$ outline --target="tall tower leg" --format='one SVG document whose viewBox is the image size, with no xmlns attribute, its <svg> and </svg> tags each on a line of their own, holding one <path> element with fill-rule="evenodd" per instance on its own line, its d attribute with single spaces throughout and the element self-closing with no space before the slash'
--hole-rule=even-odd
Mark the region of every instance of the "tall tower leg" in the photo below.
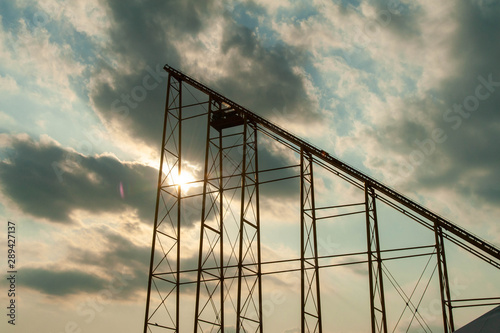
<svg viewBox="0 0 500 333">
<path fill-rule="evenodd" d="M 370 288 L 371 333 L 383 332 L 387 333 L 387 323 L 383 280 L 382 269 L 382 260 L 380 251 L 379 234 L 376 205 L 376 198 L 374 189 L 365 182 L 365 198 L 366 220 L 368 259 L 369 282 Z"/>
<path fill-rule="evenodd" d="M 159 174 L 156 201 L 154 226 L 148 284 L 148 289 L 144 329 L 144 333 L 153 331 L 153 329 L 158 328 L 177 333 L 179 328 L 180 258 L 181 191 L 180 186 L 175 184 L 175 180 L 181 173 L 182 163 L 182 82 L 169 74 L 167 92 Z"/>
<path fill-rule="evenodd" d="M 243 127 L 243 143 L 242 148 L 243 152 L 242 161 L 241 188 L 241 203 L 239 237 L 238 274 L 237 317 L 236 332 L 263 332 L 262 317 L 262 294 L 261 271 L 260 217 L 259 194 L 258 164 L 257 131 L 255 125 L 250 123 L 245 116 Z"/>
<path fill-rule="evenodd" d="M 450 293 L 449 283 L 446 260 L 445 252 L 444 248 L 443 235 L 442 228 L 436 225 L 435 226 L 435 230 L 436 251 L 438 263 L 439 282 L 441 299 L 444 333 L 450 333 L 454 331 L 454 324 L 452 307 Z"/>
<path fill-rule="evenodd" d="M 214 102 L 210 97 L 208 115 L 203 188 L 200 237 L 198 261 L 194 332 L 223 332 L 224 326 L 224 226 L 224 204 L 223 200 L 224 194 L 223 184 L 224 180 L 222 172 L 223 164 L 222 130 L 216 131 L 211 128 L 211 121 L 214 111 L 219 111 L 221 107 L 220 103 Z"/>
<path fill-rule="evenodd" d="M 301 149 L 300 175 L 301 181 L 301 267 L 301 332 L 317 332 L 322 333 L 322 328 L 319 273 L 317 237 L 314 189 L 313 166 L 312 156 Z"/>
</svg>

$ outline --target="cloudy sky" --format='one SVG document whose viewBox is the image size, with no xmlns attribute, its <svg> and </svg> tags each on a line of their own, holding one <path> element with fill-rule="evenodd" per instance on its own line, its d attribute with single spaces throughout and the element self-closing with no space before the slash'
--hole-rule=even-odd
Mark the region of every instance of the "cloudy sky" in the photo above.
<svg viewBox="0 0 500 333">
<path fill-rule="evenodd" d="M 17 222 L 19 243 L 19 331 L 62 332 L 76 328 L 96 332 L 138 332 L 142 327 L 166 84 L 166 75 L 161 69 L 166 63 L 199 79 L 221 93 L 389 185 L 500 247 L 500 227 L 496 220 L 500 211 L 500 66 L 500 2 L 493 0 L 390 0 L 287 0 L 271 1 L 191 0 L 103 1 L 21 0 L 0 2 L 0 217 Z M 104 289 L 110 294 L 104 303 L 100 295 Z"/>
</svg>

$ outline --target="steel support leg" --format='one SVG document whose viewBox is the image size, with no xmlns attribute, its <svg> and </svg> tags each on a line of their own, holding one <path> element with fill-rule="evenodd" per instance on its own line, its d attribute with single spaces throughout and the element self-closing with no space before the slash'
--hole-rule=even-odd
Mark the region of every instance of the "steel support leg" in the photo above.
<svg viewBox="0 0 500 333">
<path fill-rule="evenodd" d="M 301 181 L 301 267 L 301 333 L 310 332 L 322 332 L 321 304 L 320 297 L 320 290 L 317 235 L 316 224 L 313 169 L 313 161 L 311 155 L 301 149 L 300 175 Z"/>
<path fill-rule="evenodd" d="M 435 223 L 435 232 L 436 250 L 438 265 L 439 280 L 442 310 L 444 333 L 450 333 L 455 330 L 454 325 L 453 314 L 450 293 L 449 282 L 447 268 L 442 229 Z"/>
<path fill-rule="evenodd" d="M 181 187 L 175 184 L 176 175 L 181 174 L 182 158 L 182 83 L 169 74 L 168 81 L 160 164 L 155 211 L 154 227 L 148 284 L 148 288 L 144 329 L 144 333 L 150 331 L 155 326 L 169 331 L 178 332 L 179 327 L 180 301 L 180 234 L 181 212 Z"/>
<path fill-rule="evenodd" d="M 209 103 L 204 171 L 204 175 L 201 216 L 200 239 L 199 247 L 195 312 L 194 332 L 223 332 L 224 326 L 224 238 L 224 230 L 223 219 L 224 215 L 223 196 L 223 177 L 222 173 L 223 161 L 222 131 L 214 131 L 211 127 L 211 122 L 213 111 L 221 108 L 220 103 L 213 102 L 210 98 Z"/>
<path fill-rule="evenodd" d="M 382 332 L 387 333 L 387 323 L 384 292 L 382 266 L 382 261 L 380 249 L 378 223 L 376 205 L 376 197 L 374 189 L 365 182 L 365 198 L 366 220 L 368 259 L 369 282 L 370 288 L 371 333 Z"/>
<path fill-rule="evenodd" d="M 263 332 L 262 317 L 262 298 L 261 265 L 260 222 L 259 193 L 258 166 L 257 135 L 256 127 L 248 121 L 245 116 L 243 128 L 243 147 L 241 185 L 241 203 L 239 237 L 238 276 L 237 319 L 236 328 L 236 332 Z"/>
</svg>

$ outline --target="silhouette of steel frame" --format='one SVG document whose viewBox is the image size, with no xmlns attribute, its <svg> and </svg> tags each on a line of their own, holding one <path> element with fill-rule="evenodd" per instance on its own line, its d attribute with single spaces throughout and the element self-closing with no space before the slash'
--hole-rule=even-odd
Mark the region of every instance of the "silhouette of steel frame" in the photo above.
<svg viewBox="0 0 500 333">
<path fill-rule="evenodd" d="M 445 240 L 458 246 L 495 267 L 500 269 L 500 250 L 494 246 L 430 211 L 399 193 L 246 109 L 179 71 L 167 65 L 163 68 L 169 73 L 160 165 L 144 327 L 144 332 L 156 330 L 179 332 L 180 314 L 180 287 L 196 283 L 196 296 L 194 332 L 203 332 L 207 329 L 222 332 L 226 324 L 224 306 L 230 296 L 228 284 L 237 281 L 236 332 L 246 332 L 248 327 L 257 332 L 263 332 L 262 315 L 262 275 L 298 271 L 301 275 L 301 332 L 322 332 L 321 298 L 319 270 L 344 264 L 319 265 L 319 259 L 358 255 L 367 255 L 367 260 L 354 261 L 346 264 L 368 264 L 372 332 L 388 332 L 384 292 L 384 261 L 436 255 L 444 332 L 454 331 L 453 308 L 499 304 L 500 298 L 451 299 L 444 244 Z M 299 168 L 301 207 L 301 258 L 267 262 L 262 260 L 260 250 L 260 229 L 259 184 L 283 180 L 287 178 L 259 182 L 259 174 L 274 170 L 258 170 L 257 133 L 261 133 L 295 151 L 300 157 L 300 164 L 281 168 Z M 175 174 L 180 175 L 182 170 L 182 125 L 184 120 L 207 115 L 207 131 L 201 214 L 201 226 L 197 269 L 180 269 L 181 220 L 183 195 L 179 184 L 175 184 Z M 316 224 L 317 220 L 364 212 L 366 217 L 367 251 L 357 253 L 318 255 Z M 380 248 L 377 214 L 377 201 L 381 202 L 434 232 L 435 240 L 434 245 L 384 250 Z M 343 206 L 364 206 L 364 210 L 317 218 L 316 210 L 340 207 L 315 207 L 313 165 L 318 165 L 363 191 L 365 195 L 365 203 L 355 203 Z M 239 191 L 240 199 L 239 227 L 236 237 L 227 249 L 224 235 L 230 236 L 225 226 L 225 191 Z M 208 101 L 187 105 L 182 103 L 183 85 L 188 85 L 208 96 Z M 262 267 L 285 262 L 300 262 L 300 268 L 294 269 L 262 271 Z M 206 113 L 183 117 L 183 109 L 200 104 L 208 108 Z M 392 251 L 431 250 L 427 253 L 391 256 Z M 414 318 L 419 319 L 418 307 L 406 296 L 407 306 L 412 308 Z M 228 152 L 235 149 L 243 150 L 237 161 L 230 158 Z M 197 277 L 195 281 L 182 281 L 181 275 L 195 273 Z M 226 143 L 226 138 L 241 137 L 241 142 Z M 239 179 L 238 186 L 230 185 L 231 179 Z"/>
</svg>

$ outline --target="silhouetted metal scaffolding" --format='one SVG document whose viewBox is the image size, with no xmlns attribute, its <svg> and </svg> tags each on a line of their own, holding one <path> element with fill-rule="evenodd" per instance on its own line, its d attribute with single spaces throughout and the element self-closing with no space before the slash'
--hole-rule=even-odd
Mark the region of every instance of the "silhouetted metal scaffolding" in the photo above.
<svg viewBox="0 0 500 333">
<path fill-rule="evenodd" d="M 429 288 L 436 270 L 443 331 L 447 333 L 455 329 L 453 310 L 461 307 L 499 304 L 500 297 L 452 298 L 444 242 L 455 245 L 496 268 L 500 269 L 500 252 L 498 248 L 421 206 L 417 203 L 221 95 L 168 65 L 163 68 L 169 73 L 153 236 L 144 332 L 168 331 L 173 332 L 228 332 L 265 332 L 263 301 L 263 277 L 300 272 L 300 332 L 330 332 L 336 330 L 325 325 L 323 286 L 320 277 L 324 269 L 352 265 L 366 265 L 370 324 L 371 332 L 395 331 L 407 310 L 411 312 L 407 332 L 414 321 L 426 331 L 433 331 L 419 310 L 423 296 L 417 302 L 414 295 L 417 285 L 410 294 L 399 284 L 386 265 L 392 261 L 421 257 L 428 258 L 424 272 L 434 257 L 437 262 L 423 293 Z M 297 181 L 300 185 L 295 189 L 300 196 L 300 258 L 263 259 L 261 239 L 261 186 L 284 181 Z M 363 216 L 366 235 L 366 251 L 342 253 L 320 253 L 318 238 L 318 220 L 336 221 L 351 216 Z M 432 244 L 383 248 L 379 225 L 379 203 L 431 231 L 434 236 Z M 336 176 L 352 188 L 360 190 L 365 197 L 357 201 L 319 207 L 315 187 L 315 175 L 319 170 Z M 262 168 L 259 157 L 261 143 L 276 144 L 295 155 L 283 165 Z M 385 287 L 388 283 L 403 300 L 403 309 L 397 320 L 388 321 L 389 304 Z M 201 154 L 205 158 L 201 177 L 186 184 L 181 178 L 188 163 Z M 194 244 L 193 229 L 198 233 L 198 242 Z M 421 282 L 424 271 L 416 283 Z"/>
</svg>

